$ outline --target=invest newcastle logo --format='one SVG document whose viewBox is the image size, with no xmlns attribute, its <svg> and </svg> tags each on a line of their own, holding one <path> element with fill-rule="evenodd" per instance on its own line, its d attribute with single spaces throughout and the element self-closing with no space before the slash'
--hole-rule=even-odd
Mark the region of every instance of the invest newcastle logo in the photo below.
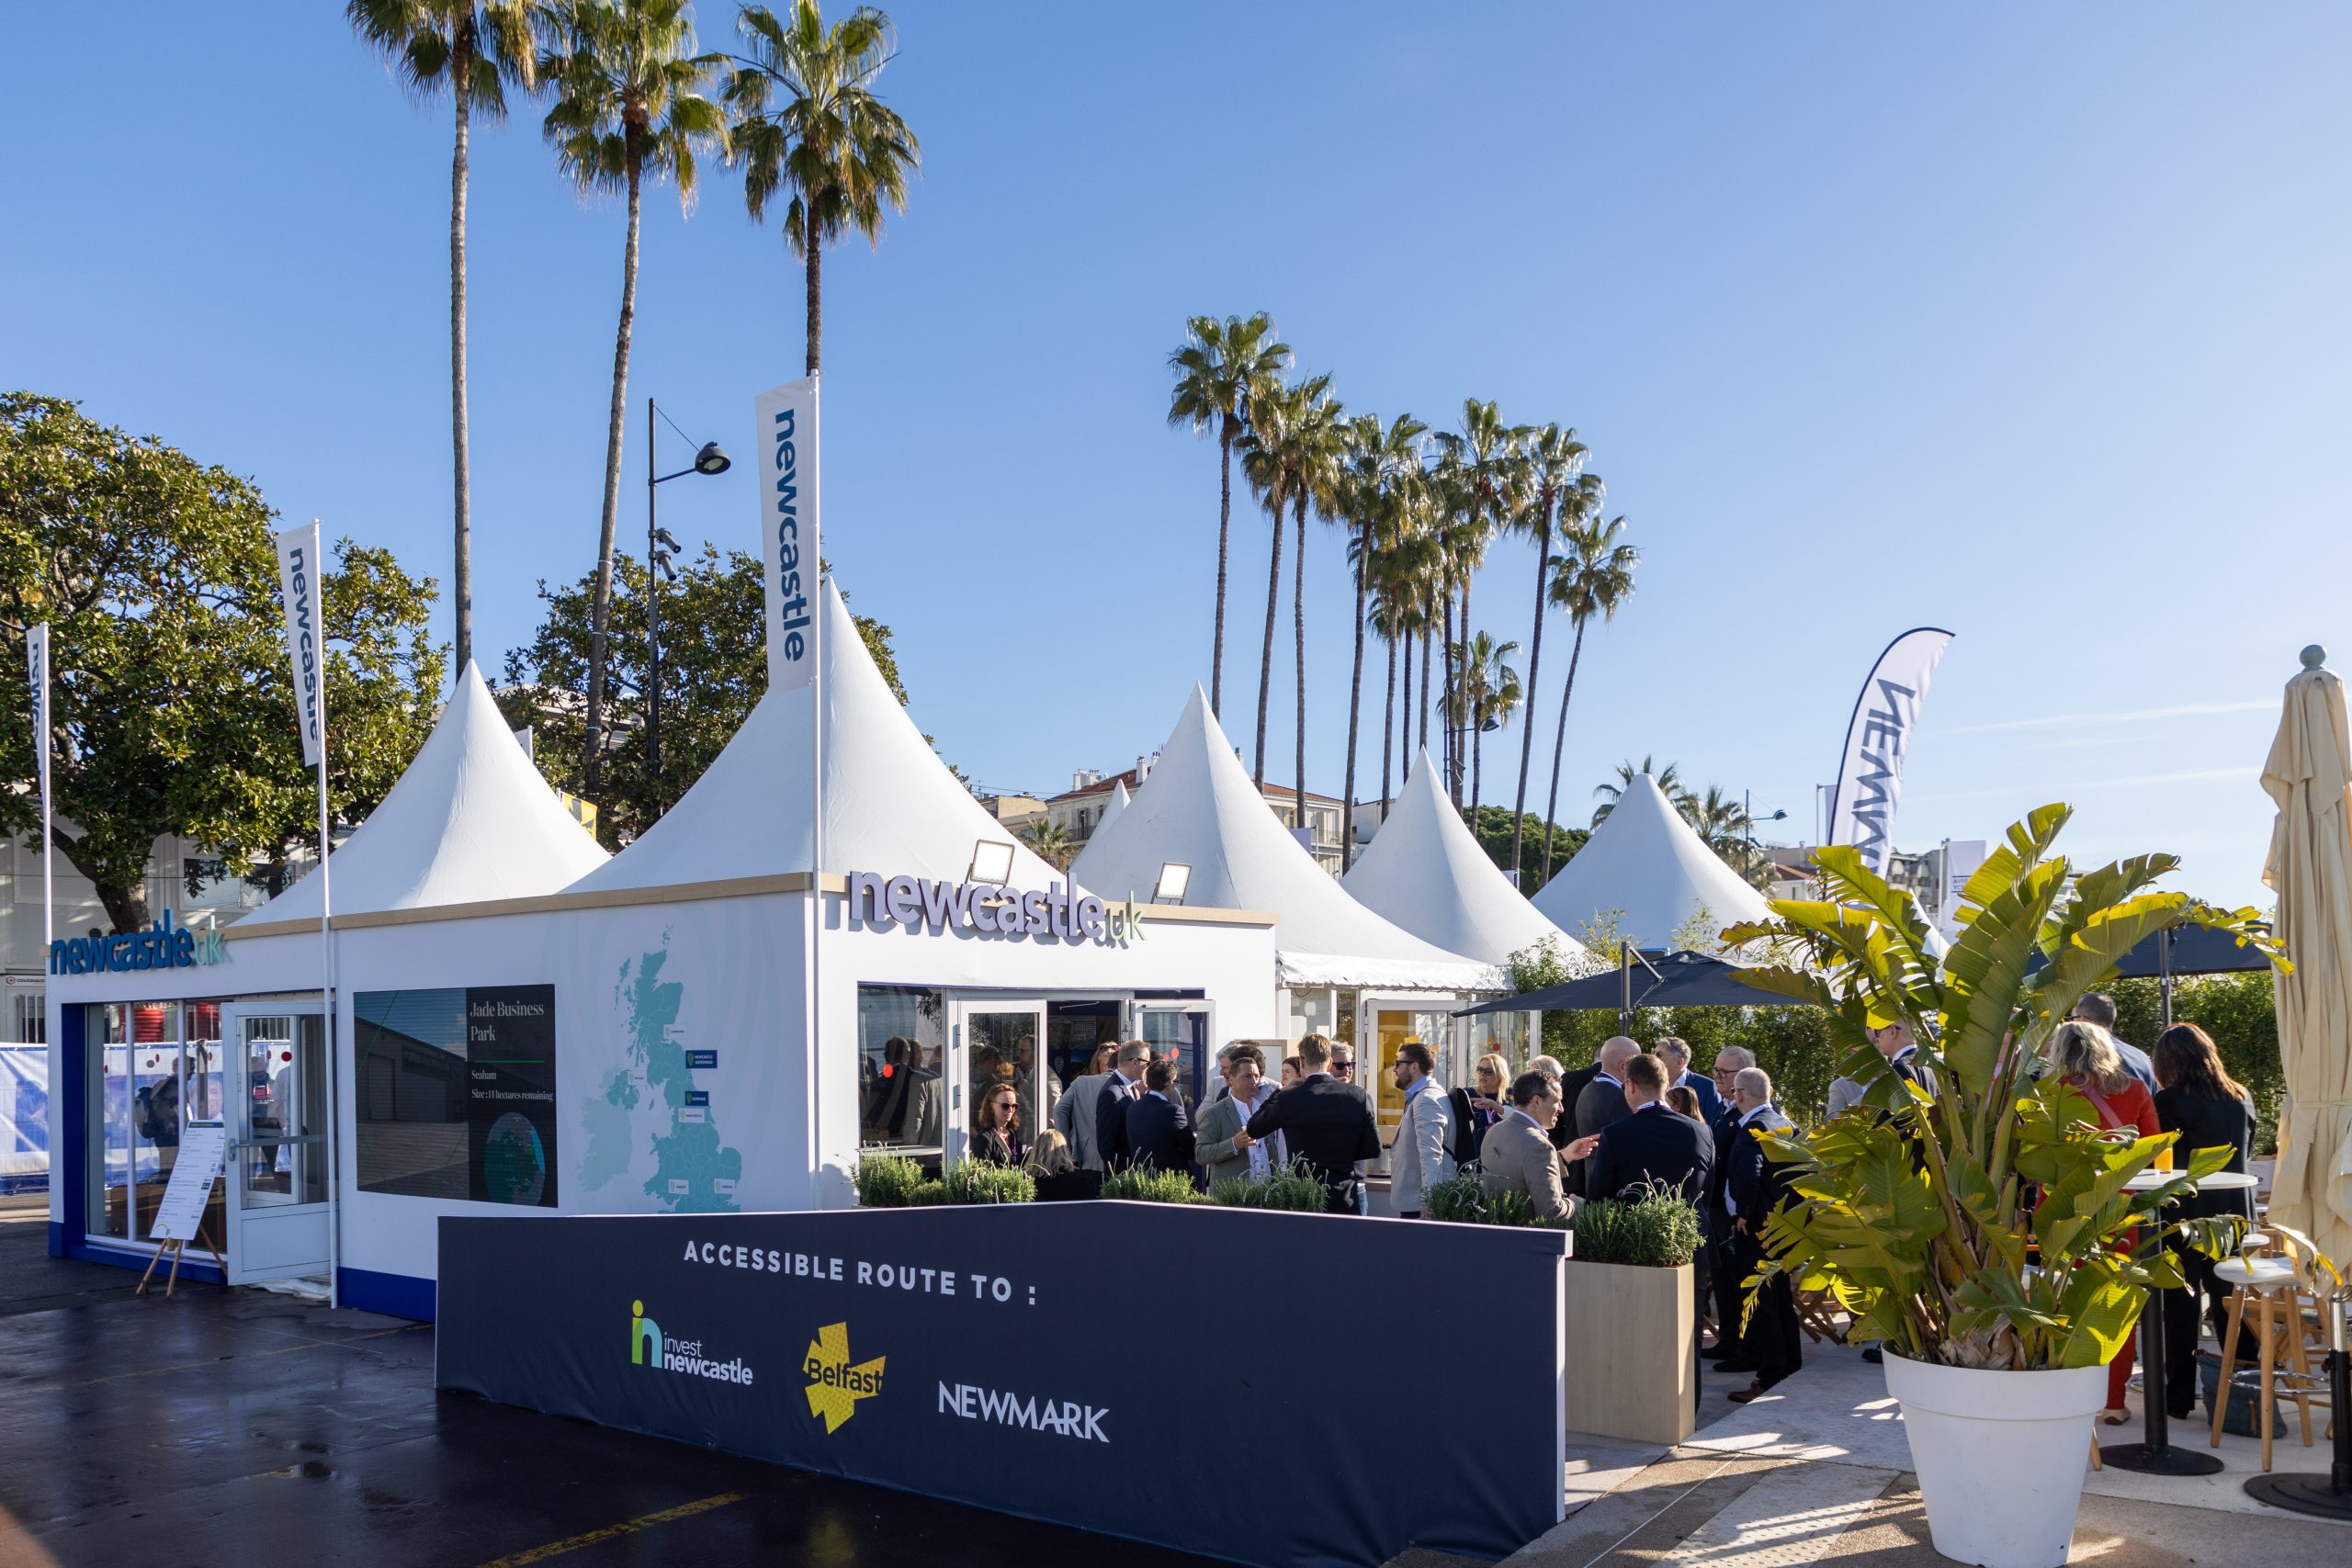
<svg viewBox="0 0 2352 1568">
<path fill-rule="evenodd" d="M 659 1371 L 750 1386 L 754 1382 L 753 1371 L 737 1357 L 721 1362 L 707 1355 L 700 1341 L 688 1341 L 664 1336 L 655 1320 L 646 1316 L 642 1301 L 632 1302 L 630 1363 Z"/>
<path fill-rule="evenodd" d="M 806 1393 L 811 1415 L 823 1418 L 828 1435 L 837 1430 L 855 1414 L 857 1401 L 880 1393 L 886 1358 L 880 1357 L 852 1365 L 845 1322 L 821 1327 L 808 1348 L 801 1370 L 809 1380 Z"/>
</svg>

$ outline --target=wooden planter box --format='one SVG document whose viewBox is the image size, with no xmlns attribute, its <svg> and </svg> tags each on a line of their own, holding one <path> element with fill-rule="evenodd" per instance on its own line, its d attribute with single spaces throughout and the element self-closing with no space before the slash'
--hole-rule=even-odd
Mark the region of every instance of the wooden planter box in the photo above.
<svg viewBox="0 0 2352 1568">
<path fill-rule="evenodd" d="M 1678 1444 L 1694 1431 L 1697 1376 L 1695 1266 L 1665 1269 L 1577 1261 L 1572 1257 L 1566 1265 L 1565 1312 L 1566 1359 L 1565 1424 L 1568 1429 L 1644 1442 Z"/>
</svg>

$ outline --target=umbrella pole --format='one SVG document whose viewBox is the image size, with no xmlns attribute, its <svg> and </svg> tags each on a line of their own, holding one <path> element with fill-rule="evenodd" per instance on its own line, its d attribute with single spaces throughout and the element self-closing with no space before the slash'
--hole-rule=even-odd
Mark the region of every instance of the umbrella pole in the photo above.
<svg viewBox="0 0 2352 1568">
<path fill-rule="evenodd" d="M 1632 956 L 1630 942 L 1621 938 L 1621 985 L 1620 1033 L 1630 1034 L 1634 1024 L 1634 1012 L 1631 986 Z"/>
<path fill-rule="evenodd" d="M 2172 962 L 2173 931 L 2168 929 L 2159 933 L 2158 947 L 2160 990 L 2160 1014 L 2162 1026 L 2168 1030 L 2174 1022 L 2174 979 Z"/>
</svg>

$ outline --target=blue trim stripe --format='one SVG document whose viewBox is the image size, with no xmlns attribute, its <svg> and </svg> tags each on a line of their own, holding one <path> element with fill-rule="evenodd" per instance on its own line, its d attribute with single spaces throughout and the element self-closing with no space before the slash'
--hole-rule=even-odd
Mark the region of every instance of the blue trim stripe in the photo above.
<svg viewBox="0 0 2352 1568">
<path fill-rule="evenodd" d="M 424 1322 L 436 1320 L 436 1285 L 434 1280 L 345 1267 L 339 1270 L 340 1300 L 342 1306 Z"/>
</svg>

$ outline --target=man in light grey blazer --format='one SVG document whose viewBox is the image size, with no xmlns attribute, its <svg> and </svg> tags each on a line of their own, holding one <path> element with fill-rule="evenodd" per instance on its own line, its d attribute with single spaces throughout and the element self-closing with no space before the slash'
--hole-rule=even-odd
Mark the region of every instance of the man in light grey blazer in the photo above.
<svg viewBox="0 0 2352 1568">
<path fill-rule="evenodd" d="M 1560 1156 L 1550 1142 L 1548 1131 L 1560 1116 L 1562 1099 L 1558 1085 L 1546 1074 L 1532 1070 L 1518 1077 L 1511 1088 L 1512 1109 L 1487 1129 L 1480 1145 L 1481 1186 L 1489 1196 L 1511 1191 L 1525 1194 L 1539 1217 L 1564 1218 L 1575 1213 L 1575 1202 L 1564 1190 Z"/>
<path fill-rule="evenodd" d="M 1458 1168 L 1451 1156 L 1453 1115 L 1445 1092 L 1433 1084 L 1434 1056 L 1428 1046 L 1416 1039 L 1400 1043 L 1392 1069 L 1395 1085 L 1405 1095 L 1405 1108 L 1390 1153 L 1390 1189 L 1392 1207 L 1400 1218 L 1419 1219 L 1425 1206 L 1427 1187 L 1453 1176 Z"/>
<path fill-rule="evenodd" d="M 1102 1089 L 1116 1073 L 1115 1066 L 1101 1073 L 1081 1075 L 1074 1077 L 1052 1105 L 1051 1122 L 1069 1145 L 1077 1169 L 1102 1170 L 1099 1142 L 1098 1106 Z"/>
<path fill-rule="evenodd" d="M 1220 1071 L 1228 1092 L 1211 1100 L 1201 1112 L 1196 1135 L 1195 1160 L 1203 1167 L 1208 1185 L 1229 1177 L 1262 1176 L 1284 1164 L 1283 1134 L 1277 1132 L 1245 1147 L 1236 1145 L 1236 1136 L 1245 1129 L 1248 1119 L 1278 1091 L 1264 1079 L 1264 1055 L 1260 1046 L 1247 1041 L 1232 1043 L 1220 1053 Z"/>
</svg>

